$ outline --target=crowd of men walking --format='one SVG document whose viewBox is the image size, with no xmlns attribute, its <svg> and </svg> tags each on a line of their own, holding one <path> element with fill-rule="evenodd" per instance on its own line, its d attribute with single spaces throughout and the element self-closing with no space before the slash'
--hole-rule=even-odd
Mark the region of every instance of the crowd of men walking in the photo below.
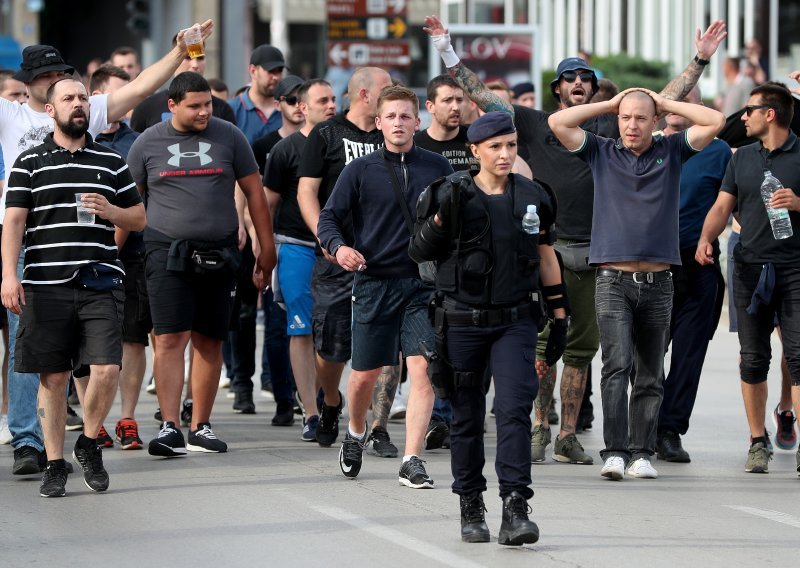
<svg viewBox="0 0 800 568">
<path fill-rule="evenodd" d="M 791 129 L 795 100 L 783 83 L 765 82 L 752 88 L 745 108 L 728 119 L 743 123 L 746 135 L 727 144 L 716 137 L 727 126 L 724 114 L 703 105 L 696 83 L 727 33 L 719 20 L 696 38 L 697 55 L 660 93 L 636 87 L 604 95 L 596 71 L 582 58 L 570 57 L 560 63 L 549 89 L 559 106 L 554 114 L 534 110 L 533 85 L 486 85 L 458 59 L 443 22 L 431 15 L 424 28 L 449 72 L 429 81 L 426 106 L 433 122 L 421 131 L 418 97 L 380 68 L 355 69 L 340 102 L 328 80 L 288 75 L 282 52 L 263 44 L 250 54 L 250 84 L 229 98 L 226 85 L 204 79 L 205 57 L 190 57 L 181 30 L 168 54 L 142 71 L 133 50 L 120 48 L 84 82 L 51 45 L 27 46 L 19 70 L 1 76 L 0 141 L 7 179 L 2 206 L 2 300 L 8 315 L 7 441 L 14 446 L 14 475 L 42 474 L 41 497 L 64 497 L 71 467 L 63 456 L 72 381 L 84 415 L 72 454 L 90 491 L 109 489 L 102 448 L 142 449 L 161 457 L 228 450 L 211 425 L 219 385 L 230 380 L 234 411 L 253 415 L 258 304 L 266 313 L 262 384 L 277 403 L 273 426 L 293 426 L 296 399 L 304 416 L 300 439 L 326 448 L 338 442 L 344 404 L 349 416 L 339 451 L 340 470 L 350 479 L 360 475 L 364 451 L 392 459 L 399 455 L 386 426 L 402 375 L 408 378 L 405 445 L 397 481 L 410 488 L 434 488 L 421 457 L 423 449 L 449 447 L 464 542 L 487 542 L 483 440 L 487 395 L 492 380 L 498 436 L 496 465 L 504 516 L 497 541 L 508 546 L 537 542 L 540 528 L 529 518 L 533 464 L 544 461 L 550 444 L 554 461 L 592 465 L 576 434 L 592 425 L 590 364 L 600 349 L 603 364 L 599 385 L 603 411 L 602 477 L 658 478 L 653 458 L 689 463 L 681 438 L 687 433 L 708 344 L 716 330 L 725 288 L 717 239 L 734 215 L 741 227 L 727 280 L 741 346 L 740 379 L 751 437 L 744 471 L 767 474 L 773 446 L 766 427 L 770 334 L 780 327 L 787 383 L 774 413 L 776 445 L 791 450 L 798 444 L 794 418 L 800 410 L 800 336 L 794 304 L 800 292 L 800 235 L 791 231 L 800 219 L 800 143 Z M 140 438 L 136 412 L 151 337 L 160 430 L 147 444 Z M 104 426 L 119 387 L 122 409 L 112 437 Z M 557 360 L 562 359 L 559 414 L 554 409 Z M 352 369 L 345 394 L 339 387 L 348 360 Z M 672 343 L 671 366 L 665 378 L 664 357 Z M 209 20 L 200 25 L 204 38 L 214 29 Z"/>
</svg>

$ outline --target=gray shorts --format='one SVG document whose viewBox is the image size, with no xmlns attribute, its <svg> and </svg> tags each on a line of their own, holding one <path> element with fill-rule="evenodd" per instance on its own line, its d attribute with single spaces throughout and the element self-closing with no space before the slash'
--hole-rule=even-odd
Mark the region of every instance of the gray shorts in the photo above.
<svg viewBox="0 0 800 568">
<path fill-rule="evenodd" d="M 397 365 L 400 352 L 404 358 L 423 354 L 420 342 L 425 341 L 429 346 L 433 346 L 433 329 L 428 317 L 428 305 L 433 289 L 417 278 L 378 278 L 356 273 L 353 286 L 352 321 L 352 358 L 351 367 L 355 370 L 371 370 L 386 366 Z"/>
</svg>

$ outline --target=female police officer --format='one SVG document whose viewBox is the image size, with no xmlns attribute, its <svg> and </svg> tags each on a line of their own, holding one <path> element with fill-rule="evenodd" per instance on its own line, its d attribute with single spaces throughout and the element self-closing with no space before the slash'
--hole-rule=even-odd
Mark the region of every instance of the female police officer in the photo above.
<svg viewBox="0 0 800 568">
<path fill-rule="evenodd" d="M 417 262 L 437 260 L 436 293 L 430 305 L 437 336 L 436 354 L 451 367 L 450 383 L 445 387 L 453 403 L 451 438 L 453 492 L 460 495 L 462 539 L 467 542 L 489 542 L 489 530 L 485 522 L 482 493 L 487 489 L 482 472 L 484 461 L 483 431 L 486 403 L 481 377 L 488 360 L 494 378 L 497 437 L 496 469 L 503 503 L 502 523 L 498 538 L 499 544 L 516 545 L 538 541 L 539 527 L 529 519 L 527 500 L 534 496 L 531 487 L 530 413 L 539 387 L 534 365 L 538 326 L 543 312 L 537 299 L 541 281 L 550 316 L 555 318 L 548 344 L 549 361 L 554 364 L 563 352 L 567 326 L 566 304 L 559 265 L 552 246 L 556 199 L 541 185 L 511 172 L 517 152 L 517 136 L 510 114 L 490 111 L 468 128 L 470 147 L 480 164 L 479 174 L 459 172 L 432 184 L 419 199 L 415 232 L 409 252 Z M 541 225 L 540 234 L 527 234 L 521 224 L 528 205 L 536 205 Z M 437 388 L 440 377 L 431 377 Z M 431 373 L 438 372 L 432 364 Z"/>
</svg>

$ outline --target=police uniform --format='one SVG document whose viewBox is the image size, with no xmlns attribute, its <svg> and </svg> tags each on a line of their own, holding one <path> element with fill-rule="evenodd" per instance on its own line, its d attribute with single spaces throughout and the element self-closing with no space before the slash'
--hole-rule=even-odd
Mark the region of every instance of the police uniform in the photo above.
<svg viewBox="0 0 800 568">
<path fill-rule="evenodd" d="M 486 398 L 482 383 L 483 372 L 488 359 L 495 382 L 495 410 L 497 430 L 496 469 L 504 505 L 512 493 L 527 500 L 532 498 L 530 457 L 531 412 L 538 388 L 535 366 L 537 333 L 543 320 L 544 311 L 539 298 L 539 244 L 552 245 L 554 239 L 555 199 L 543 185 L 511 173 L 503 195 L 488 195 L 475 184 L 473 172 L 458 172 L 434 183 L 422 195 L 418 203 L 416 228 L 409 252 L 416 262 L 436 261 L 435 294 L 431 302 L 431 316 L 436 332 L 435 361 L 429 365 L 429 374 L 439 394 L 446 394 L 452 401 L 451 441 L 453 492 L 461 496 L 463 537 L 465 498 L 477 498 L 483 510 L 482 494 L 486 489 L 486 480 L 482 473 L 485 460 L 483 438 Z M 514 133 L 510 115 L 504 113 L 489 113 L 471 126 L 470 130 L 487 122 L 490 136 L 470 135 L 473 142 L 508 133 L 497 129 L 507 122 Z M 523 232 L 522 219 L 530 204 L 536 205 L 542 231 L 538 235 Z M 449 203 L 446 221 L 441 226 L 433 219 L 437 211 L 441 220 L 443 205 Z M 437 363 L 445 363 L 444 383 Z"/>
</svg>

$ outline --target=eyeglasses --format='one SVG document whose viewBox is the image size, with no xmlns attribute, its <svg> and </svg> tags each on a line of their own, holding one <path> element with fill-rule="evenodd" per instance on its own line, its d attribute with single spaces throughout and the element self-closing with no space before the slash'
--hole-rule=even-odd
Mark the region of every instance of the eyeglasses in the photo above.
<svg viewBox="0 0 800 568">
<path fill-rule="evenodd" d="M 285 97 L 281 97 L 280 100 L 286 103 L 286 104 L 290 106 L 294 106 L 298 104 L 300 99 L 296 96 L 287 96 Z"/>
<path fill-rule="evenodd" d="M 576 78 L 580 77 L 582 82 L 591 82 L 594 77 L 594 73 L 590 71 L 586 71 L 578 72 L 573 70 L 569 70 L 563 72 L 560 77 L 562 79 L 569 83 L 575 82 Z"/>
<path fill-rule="evenodd" d="M 766 109 L 770 109 L 774 108 L 770 105 L 764 104 L 760 104 L 762 105 L 747 105 L 745 108 L 745 112 L 748 117 L 752 116 L 751 115 L 754 110 Z"/>
</svg>

